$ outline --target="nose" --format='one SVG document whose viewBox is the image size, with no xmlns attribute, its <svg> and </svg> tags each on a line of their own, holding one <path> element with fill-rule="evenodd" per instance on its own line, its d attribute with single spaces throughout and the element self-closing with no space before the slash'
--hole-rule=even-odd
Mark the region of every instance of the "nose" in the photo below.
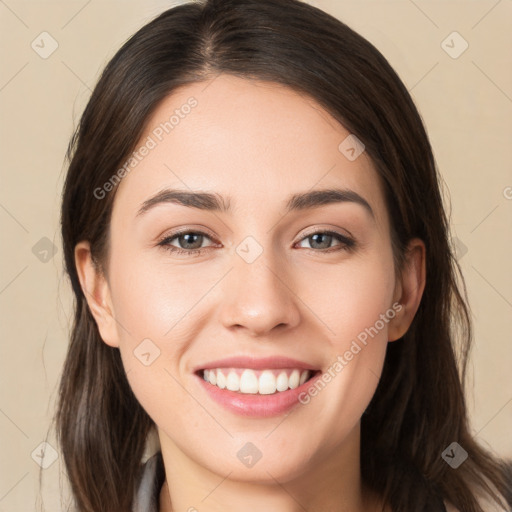
<svg viewBox="0 0 512 512">
<path fill-rule="evenodd" d="M 282 264 L 277 265 L 275 259 L 267 249 L 255 261 L 248 263 L 236 253 L 233 256 L 233 267 L 226 277 L 223 283 L 222 303 L 220 317 L 224 327 L 233 331 L 245 331 L 246 335 L 253 337 L 269 337 L 279 330 L 281 332 L 295 327 L 299 324 L 300 318 L 299 299 L 294 291 L 290 271 L 286 272 Z"/>
</svg>

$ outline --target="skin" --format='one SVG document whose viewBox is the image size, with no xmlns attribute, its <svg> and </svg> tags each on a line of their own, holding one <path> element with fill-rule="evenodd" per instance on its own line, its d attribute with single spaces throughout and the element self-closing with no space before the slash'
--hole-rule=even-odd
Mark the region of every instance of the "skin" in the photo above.
<svg viewBox="0 0 512 512">
<path fill-rule="evenodd" d="M 310 98 L 276 84 L 221 75 L 211 81 L 187 85 L 166 98 L 155 111 L 139 143 L 193 95 L 199 104 L 123 179 L 117 191 L 112 214 L 109 257 L 104 274 L 94 270 L 87 241 L 76 245 L 75 256 L 82 286 L 104 342 L 120 350 L 127 377 L 136 397 L 157 425 L 167 478 L 160 495 L 160 511 L 187 511 L 194 507 L 200 512 L 252 510 L 365 512 L 379 510 L 379 499 L 368 492 L 360 478 L 360 418 L 374 394 L 383 365 L 387 345 L 405 334 L 418 308 L 425 282 L 425 246 L 420 239 L 411 240 L 407 263 L 400 275 L 394 273 L 388 213 L 375 169 L 365 152 L 352 162 L 337 148 L 350 133 Z M 297 405 L 289 414 L 268 418 L 246 418 L 227 411 L 208 397 L 192 372 L 196 365 L 231 355 L 271 356 L 283 355 L 306 361 L 325 371 L 364 329 L 370 327 L 397 302 L 403 307 L 308 405 Z M 142 203 L 165 187 L 215 192 L 231 197 L 232 213 L 202 211 L 171 203 L 160 204 L 137 218 Z M 355 202 L 336 203 L 284 215 L 284 206 L 289 194 L 330 187 L 349 188 L 364 197 L 373 208 L 374 218 Z M 200 256 L 175 255 L 157 244 L 160 239 L 181 227 L 207 233 Z M 341 244 L 334 237 L 319 248 L 309 234 L 331 229 L 356 240 L 355 249 L 324 252 Z M 133 351 L 147 337 L 160 349 L 160 356 L 148 367 L 135 357 Z M 262 254 L 251 264 L 239 256 L 235 249 L 249 235 L 262 247 Z M 240 462 L 236 453 L 249 441 L 262 452 L 262 458 L 250 469 Z M 172 246 L 185 250 L 201 245 L 192 241 L 174 238 Z"/>
</svg>

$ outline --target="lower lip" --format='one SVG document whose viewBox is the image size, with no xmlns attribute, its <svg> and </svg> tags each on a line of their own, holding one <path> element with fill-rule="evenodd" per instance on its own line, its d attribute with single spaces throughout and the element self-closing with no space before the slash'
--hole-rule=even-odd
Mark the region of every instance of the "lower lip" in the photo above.
<svg viewBox="0 0 512 512">
<path fill-rule="evenodd" d="M 288 411 L 299 403 L 299 395 L 304 392 L 321 376 L 321 372 L 317 372 L 313 377 L 296 388 L 285 391 L 267 395 L 253 394 L 244 394 L 220 388 L 206 381 L 200 375 L 194 374 L 200 381 L 203 387 L 212 399 L 227 409 L 239 415 L 251 417 L 270 417 L 279 415 Z"/>
</svg>

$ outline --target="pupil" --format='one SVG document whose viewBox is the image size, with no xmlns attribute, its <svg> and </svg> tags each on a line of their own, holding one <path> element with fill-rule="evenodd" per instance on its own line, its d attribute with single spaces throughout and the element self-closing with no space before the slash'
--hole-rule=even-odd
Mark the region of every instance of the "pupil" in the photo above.
<svg viewBox="0 0 512 512">
<path fill-rule="evenodd" d="M 193 245 L 193 241 L 188 240 L 189 237 L 200 237 L 203 235 L 193 234 L 189 234 L 191 233 L 187 234 L 186 234 L 181 237 L 183 239 L 185 239 L 185 243 L 187 244 L 192 243 Z M 201 245 L 200 243 L 199 246 Z"/>
<path fill-rule="evenodd" d="M 326 237 L 328 241 L 328 242 L 330 242 L 330 237 L 331 239 L 332 235 L 320 234 L 316 234 L 312 236 L 313 239 L 315 244 L 320 243 L 318 244 L 322 245 L 322 241 L 318 242 L 318 238 Z M 328 243 L 327 244 L 327 248 L 329 245 L 329 243 Z M 325 243 L 324 244 L 325 246 Z"/>
</svg>

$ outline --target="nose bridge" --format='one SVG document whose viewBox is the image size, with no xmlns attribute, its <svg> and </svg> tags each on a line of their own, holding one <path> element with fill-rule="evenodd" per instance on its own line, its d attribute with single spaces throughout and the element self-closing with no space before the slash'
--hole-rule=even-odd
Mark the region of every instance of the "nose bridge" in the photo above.
<svg viewBox="0 0 512 512">
<path fill-rule="evenodd" d="M 265 238 L 264 245 L 250 235 L 237 245 L 232 256 L 232 270 L 229 274 L 224 286 L 221 318 L 225 328 L 234 326 L 245 327 L 249 334 L 262 335 L 270 332 L 274 327 L 282 324 L 289 327 L 295 326 L 299 320 L 299 312 L 292 288 L 284 263 L 279 261 L 279 256 L 272 249 L 272 244 L 270 238 Z"/>
</svg>

